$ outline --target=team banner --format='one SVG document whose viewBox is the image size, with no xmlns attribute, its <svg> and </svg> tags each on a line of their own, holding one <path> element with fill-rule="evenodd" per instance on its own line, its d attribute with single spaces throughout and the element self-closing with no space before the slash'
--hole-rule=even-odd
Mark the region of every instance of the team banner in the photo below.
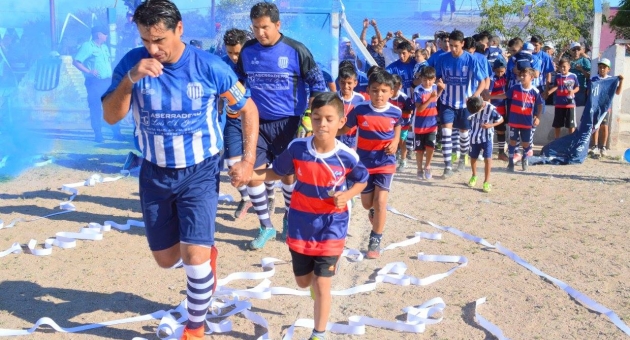
<svg viewBox="0 0 630 340">
<path fill-rule="evenodd" d="M 618 76 L 592 82 L 590 94 L 587 100 L 584 111 L 579 126 L 572 134 L 562 137 L 551 142 L 543 147 L 540 157 L 530 157 L 530 164 L 554 164 L 558 165 L 575 164 L 579 164 L 583 163 L 588 153 L 589 142 L 594 129 L 599 127 L 612 103 L 619 80 Z"/>
</svg>

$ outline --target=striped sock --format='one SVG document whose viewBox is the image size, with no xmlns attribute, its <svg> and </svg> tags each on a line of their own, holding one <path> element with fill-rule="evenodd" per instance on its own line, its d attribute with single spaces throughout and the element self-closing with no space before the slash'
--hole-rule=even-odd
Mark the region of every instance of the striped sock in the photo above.
<svg viewBox="0 0 630 340">
<path fill-rule="evenodd" d="M 266 192 L 264 183 L 260 185 L 255 187 L 247 187 L 247 190 L 261 225 L 268 229 L 273 227 L 270 218 L 268 208 L 268 204 Z"/>
<path fill-rule="evenodd" d="M 249 196 L 247 192 L 246 185 L 244 185 L 242 186 L 237 188 L 241 196 L 241 199 L 246 201 L 249 200 Z M 240 161 L 242 159 L 238 158 L 240 159 L 228 159 L 224 162 L 227 164 L 228 169 L 231 169 L 233 165 Z"/>
<path fill-rule="evenodd" d="M 241 197 L 242 200 L 246 201 L 250 200 L 250 198 L 247 190 L 247 186 L 245 185 L 242 186 L 237 188 L 238 192 L 240 193 Z"/>
<path fill-rule="evenodd" d="M 446 168 L 451 169 L 452 167 L 451 153 L 452 151 L 452 139 L 451 137 L 452 129 L 448 128 L 442 128 L 442 152 L 444 160 L 445 166 Z"/>
<path fill-rule="evenodd" d="M 463 155 L 467 155 L 468 154 L 470 141 L 469 136 L 469 131 L 460 131 L 459 138 L 461 154 Z"/>
<path fill-rule="evenodd" d="M 512 164 L 514 163 L 514 157 L 517 146 L 515 145 L 508 145 L 508 151 L 509 163 Z"/>
<path fill-rule="evenodd" d="M 503 153 L 505 152 L 506 136 L 505 134 L 497 134 L 498 147 L 499 153 Z"/>
<path fill-rule="evenodd" d="M 524 161 L 526 161 L 528 156 L 528 152 L 532 149 L 531 145 L 527 146 L 529 147 L 523 148 L 523 152 L 522 159 Z"/>
<path fill-rule="evenodd" d="M 530 146 L 533 145 L 534 136 L 535 130 L 536 132 L 536 127 L 532 127 L 531 129 L 530 140 L 529 139 Z"/>
<path fill-rule="evenodd" d="M 187 276 L 187 299 L 188 321 L 186 327 L 190 329 L 197 329 L 204 326 L 205 317 L 209 307 L 212 294 L 212 290 L 215 283 L 209 260 L 204 263 L 199 265 L 183 265 Z"/>
<path fill-rule="evenodd" d="M 266 181 L 268 182 L 264 182 L 266 190 L 267 197 L 271 199 L 274 199 L 275 197 L 275 187 L 276 181 Z"/>
<path fill-rule="evenodd" d="M 290 206 L 292 193 L 295 186 L 295 183 L 288 185 L 283 183 L 282 186 L 283 195 L 285 203 L 286 211 L 288 212 Z"/>
<path fill-rule="evenodd" d="M 452 153 L 455 153 L 459 159 L 460 153 L 460 131 L 457 129 L 452 129 L 451 137 L 452 145 Z"/>
</svg>

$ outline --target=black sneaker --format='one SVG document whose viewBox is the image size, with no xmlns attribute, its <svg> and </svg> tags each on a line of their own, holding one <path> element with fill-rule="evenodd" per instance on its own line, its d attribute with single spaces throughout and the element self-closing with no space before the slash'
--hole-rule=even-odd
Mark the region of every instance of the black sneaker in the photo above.
<svg viewBox="0 0 630 340">
<path fill-rule="evenodd" d="M 247 214 L 247 210 L 251 207 L 253 206 L 251 200 L 244 200 L 242 199 L 239 203 L 235 211 L 234 215 L 235 219 L 238 219 L 243 217 Z"/>
<path fill-rule="evenodd" d="M 380 250 L 380 245 L 381 239 L 377 237 L 371 236 L 369 241 L 368 248 L 366 255 L 366 258 L 371 259 L 376 259 L 380 257 L 381 249 Z"/>
</svg>

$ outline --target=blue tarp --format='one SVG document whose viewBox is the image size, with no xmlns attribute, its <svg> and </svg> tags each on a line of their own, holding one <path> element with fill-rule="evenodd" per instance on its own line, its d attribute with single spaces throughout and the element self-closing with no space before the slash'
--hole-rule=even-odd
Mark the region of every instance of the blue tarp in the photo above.
<svg viewBox="0 0 630 340">
<path fill-rule="evenodd" d="M 530 164 L 557 164 L 561 165 L 572 164 L 579 164 L 583 163 L 588 153 L 589 142 L 594 129 L 598 128 L 604 118 L 606 113 L 611 106 L 619 81 L 619 77 L 610 77 L 610 78 L 593 82 L 591 85 L 591 90 L 578 128 L 571 134 L 555 140 L 543 147 L 540 157 L 530 157 Z"/>
</svg>

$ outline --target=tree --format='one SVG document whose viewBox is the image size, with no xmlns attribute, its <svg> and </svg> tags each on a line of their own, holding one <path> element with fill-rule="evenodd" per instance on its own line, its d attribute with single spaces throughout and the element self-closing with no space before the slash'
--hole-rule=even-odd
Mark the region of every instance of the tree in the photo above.
<svg viewBox="0 0 630 340">
<path fill-rule="evenodd" d="M 508 39 L 515 37 L 527 38 L 532 35 L 541 35 L 545 41 L 553 41 L 557 44 L 564 44 L 570 41 L 575 41 L 582 37 L 590 44 L 591 38 L 590 30 L 593 20 L 593 0 L 588 0 L 481 0 L 480 4 L 482 21 L 477 31 L 485 30 L 496 33 Z"/>
<path fill-rule="evenodd" d="M 620 5 L 616 14 L 610 21 L 610 26 L 615 32 L 617 38 L 624 39 L 630 39 L 630 0 L 621 0 Z"/>
</svg>

